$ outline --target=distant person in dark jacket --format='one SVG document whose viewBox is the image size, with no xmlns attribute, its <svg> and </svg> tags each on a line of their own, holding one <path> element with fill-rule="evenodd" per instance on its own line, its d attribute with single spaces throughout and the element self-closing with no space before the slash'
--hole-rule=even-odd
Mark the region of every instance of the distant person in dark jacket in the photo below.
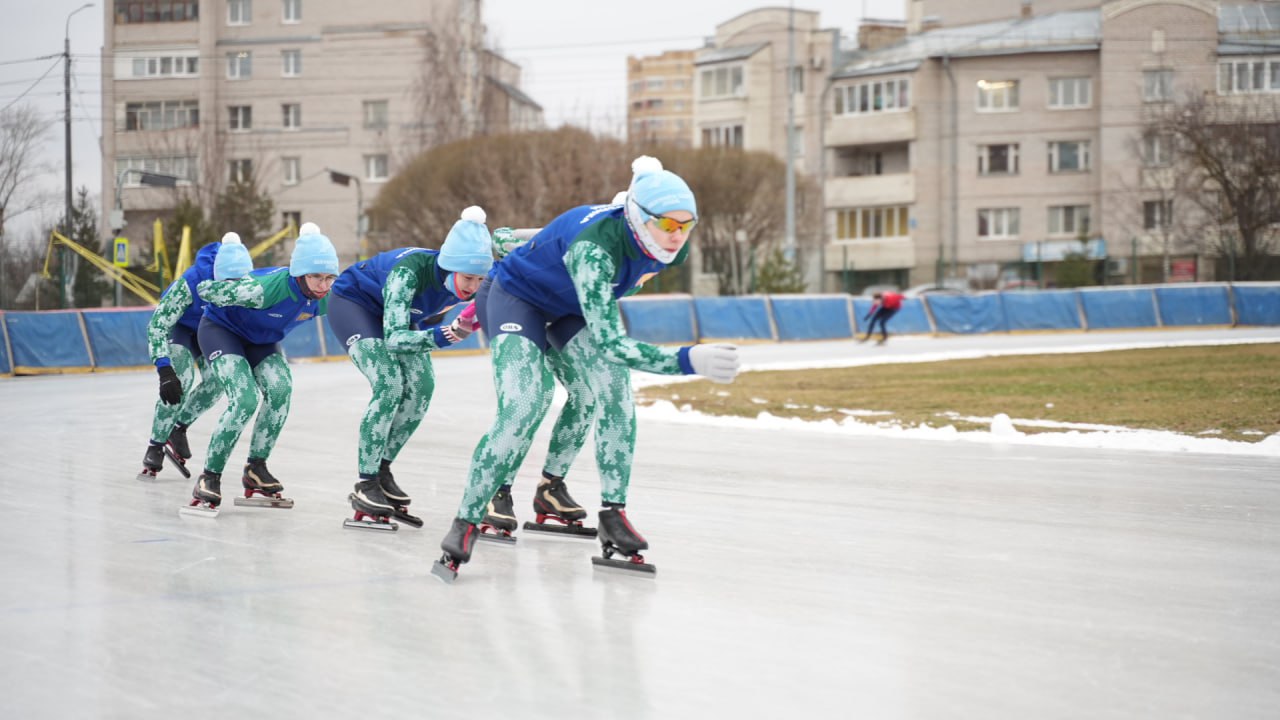
<svg viewBox="0 0 1280 720">
<path fill-rule="evenodd" d="M 903 295 L 891 291 L 873 294 L 874 303 L 865 318 L 870 320 L 866 334 L 859 342 L 864 342 L 870 339 L 878 322 L 880 326 L 881 337 L 876 344 L 884 344 L 888 339 L 887 323 L 901 308 Z"/>
</svg>

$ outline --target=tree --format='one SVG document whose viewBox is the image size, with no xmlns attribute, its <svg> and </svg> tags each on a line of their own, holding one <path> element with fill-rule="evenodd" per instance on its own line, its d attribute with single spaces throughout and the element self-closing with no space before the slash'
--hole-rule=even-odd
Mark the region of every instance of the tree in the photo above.
<svg viewBox="0 0 1280 720">
<path fill-rule="evenodd" d="M 0 111 L 0 308 L 5 296 L 14 294 L 18 288 L 8 289 L 6 266 L 12 261 L 13 244 L 5 239 L 6 223 L 40 206 L 44 199 L 37 193 L 31 192 L 35 179 L 47 170 L 47 166 L 36 159 L 36 151 L 47 126 L 34 109 L 27 105 Z"/>
<path fill-rule="evenodd" d="M 1280 100 L 1264 95 L 1223 96 L 1191 95 L 1185 101 L 1171 103 L 1155 112 L 1145 131 L 1166 135 L 1174 140 L 1173 162 L 1175 173 L 1187 179 L 1187 198 L 1200 209 L 1208 231 L 1199 234 L 1201 250 L 1230 259 L 1232 280 L 1268 279 L 1279 265 L 1280 238 L 1275 227 L 1280 223 Z"/>
<path fill-rule="evenodd" d="M 473 135 L 479 130 L 483 116 L 482 54 L 481 50 L 483 27 L 478 16 L 478 3 L 464 2 L 433 3 L 429 27 L 423 41 L 423 62 L 412 89 L 418 121 L 408 136 L 410 152 L 421 152 L 436 146 L 454 142 Z"/>
<path fill-rule="evenodd" d="M 95 251 L 109 261 L 113 258 L 113 242 L 104 242 L 99 231 L 99 221 L 96 209 L 90 202 L 88 187 L 79 187 L 72 210 L 69 239 L 89 250 Z M 72 306 L 78 308 L 101 307 L 106 299 L 112 298 L 113 282 L 91 263 L 82 261 L 76 256 L 72 288 Z"/>
<path fill-rule="evenodd" d="M 211 215 L 210 223 L 214 229 L 212 239 L 219 239 L 225 232 L 236 232 L 249 247 L 254 240 L 268 236 L 274 229 L 275 206 L 272 198 L 260 189 L 255 178 L 232 181 L 219 195 Z M 254 264 L 260 265 L 273 263 L 274 250 Z"/>
<path fill-rule="evenodd" d="M 759 270 L 756 282 L 756 291 L 766 294 L 793 294 L 805 292 L 807 288 L 802 274 L 796 263 L 792 260 L 788 260 L 781 248 L 774 248 L 768 257 L 767 261 L 762 264 Z"/>
</svg>

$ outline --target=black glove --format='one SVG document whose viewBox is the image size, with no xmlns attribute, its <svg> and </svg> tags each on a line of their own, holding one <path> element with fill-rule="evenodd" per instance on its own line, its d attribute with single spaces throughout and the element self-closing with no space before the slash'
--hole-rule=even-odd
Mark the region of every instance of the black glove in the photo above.
<svg viewBox="0 0 1280 720">
<path fill-rule="evenodd" d="M 178 404 L 182 396 L 182 385 L 174 369 L 169 365 L 157 366 L 159 377 L 159 395 L 163 402 L 170 405 Z"/>
</svg>

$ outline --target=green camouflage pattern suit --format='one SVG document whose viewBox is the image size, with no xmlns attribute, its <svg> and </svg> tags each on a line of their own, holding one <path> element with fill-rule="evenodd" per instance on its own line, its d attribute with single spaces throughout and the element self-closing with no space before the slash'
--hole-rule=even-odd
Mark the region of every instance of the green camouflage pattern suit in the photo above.
<svg viewBox="0 0 1280 720">
<path fill-rule="evenodd" d="M 182 385 L 183 393 L 181 402 L 172 406 L 160 400 L 156 402 L 150 439 L 153 443 L 162 444 L 167 441 L 175 424 L 190 425 L 215 404 L 221 392 L 219 385 L 211 376 L 203 357 L 193 357 L 185 346 L 169 342 L 171 330 L 195 300 L 187 283 L 176 282 L 159 301 L 147 325 L 147 339 L 150 358 L 153 365 L 159 358 L 168 357 Z M 197 368 L 201 376 L 200 385 L 194 385 Z"/>
</svg>

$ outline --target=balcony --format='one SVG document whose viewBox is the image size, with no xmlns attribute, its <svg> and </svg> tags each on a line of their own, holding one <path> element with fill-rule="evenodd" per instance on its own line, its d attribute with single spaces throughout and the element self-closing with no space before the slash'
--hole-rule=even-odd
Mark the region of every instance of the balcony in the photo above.
<svg viewBox="0 0 1280 720">
<path fill-rule="evenodd" d="M 825 248 L 824 256 L 824 270 L 829 272 L 855 268 L 859 271 L 882 270 L 911 268 L 916 265 L 915 246 L 910 236 L 879 238 L 829 243 Z"/>
<path fill-rule="evenodd" d="M 915 110 L 904 112 L 887 112 L 850 115 L 836 115 L 828 118 L 824 136 L 824 144 L 829 147 L 915 141 L 917 132 Z"/>
<path fill-rule="evenodd" d="M 831 208 L 868 207 L 890 205 L 910 205 L 916 202 L 915 176 L 911 173 L 895 173 L 897 174 L 826 178 L 824 186 L 824 207 Z"/>
</svg>

